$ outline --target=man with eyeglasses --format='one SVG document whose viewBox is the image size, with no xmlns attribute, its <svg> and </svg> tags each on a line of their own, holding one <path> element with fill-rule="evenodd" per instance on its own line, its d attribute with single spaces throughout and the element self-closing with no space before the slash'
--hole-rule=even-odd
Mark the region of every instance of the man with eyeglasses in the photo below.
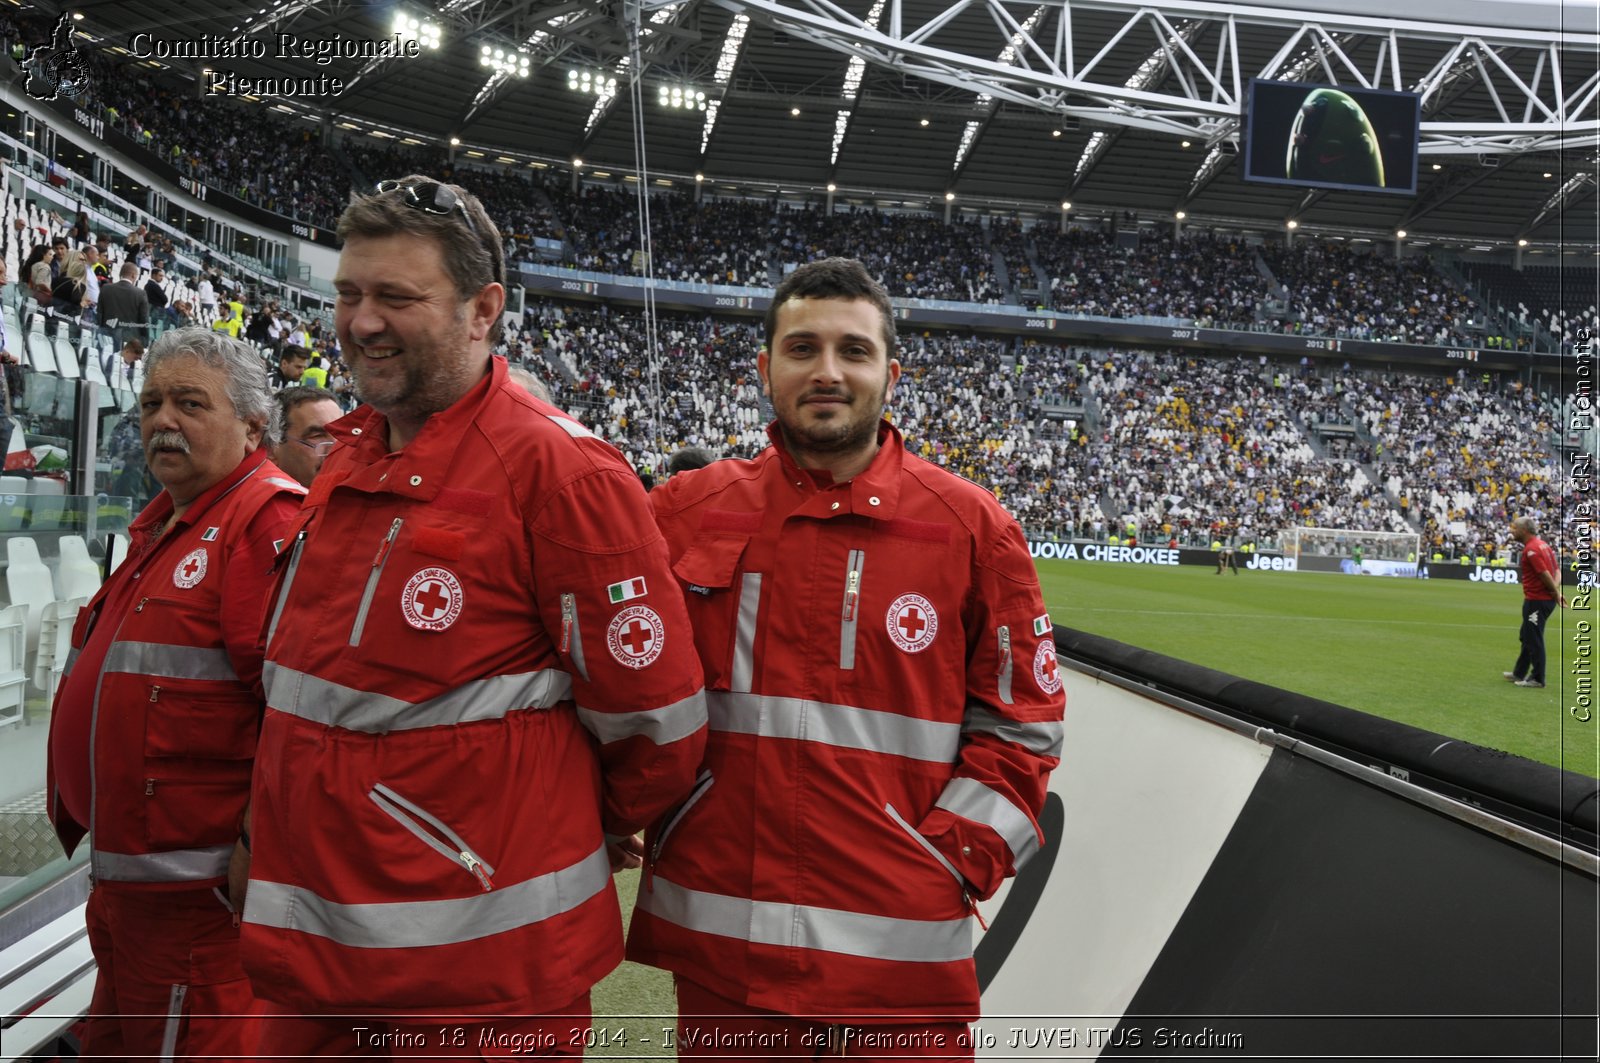
<svg viewBox="0 0 1600 1063">
<path fill-rule="evenodd" d="M 251 817 L 252 862 L 242 948 L 255 991 L 270 1004 L 261 1055 L 308 1058 L 424 1045 L 427 1054 L 580 1056 L 590 1024 L 589 988 L 622 960 L 620 915 L 611 872 L 639 861 L 633 834 L 688 792 L 705 748 L 705 704 L 693 637 L 647 498 L 623 458 L 580 423 L 517 386 L 493 350 L 506 296 L 500 236 L 479 202 L 460 188 L 413 175 L 354 201 L 341 216 L 335 330 L 364 406 L 326 427 L 338 444 L 319 472 L 293 531 L 266 626 L 267 691 Z"/>
<path fill-rule="evenodd" d="M 343 411 L 332 393 L 322 388 L 307 386 L 290 386 L 275 393 L 283 439 L 273 450 L 273 461 L 308 489 L 327 455 L 336 444 L 325 426 L 343 416 Z"/>
</svg>

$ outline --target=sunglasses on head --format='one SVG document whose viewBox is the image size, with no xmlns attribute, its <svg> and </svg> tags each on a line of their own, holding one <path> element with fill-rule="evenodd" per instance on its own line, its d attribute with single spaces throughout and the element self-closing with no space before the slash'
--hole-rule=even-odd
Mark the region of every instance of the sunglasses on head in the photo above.
<svg viewBox="0 0 1600 1063">
<path fill-rule="evenodd" d="M 408 184 L 399 180 L 384 180 L 377 183 L 376 190 L 380 194 L 398 191 L 403 193 L 406 203 L 413 208 L 435 215 L 447 216 L 458 210 L 462 218 L 475 237 L 480 234 L 464 202 L 449 186 L 435 181 L 421 181 Z"/>
</svg>

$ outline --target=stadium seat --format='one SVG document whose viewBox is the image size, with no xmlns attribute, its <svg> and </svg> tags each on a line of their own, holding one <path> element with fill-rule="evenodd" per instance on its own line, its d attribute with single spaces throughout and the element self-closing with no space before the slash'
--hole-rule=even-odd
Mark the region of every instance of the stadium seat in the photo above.
<svg viewBox="0 0 1600 1063">
<path fill-rule="evenodd" d="M 101 582 L 100 569 L 89 554 L 86 541 L 81 535 L 70 534 L 62 536 L 59 542 L 60 558 L 56 575 L 61 599 L 90 598 L 98 591 Z"/>
<path fill-rule="evenodd" d="M 27 681 L 26 635 L 28 618 L 28 605 L 15 603 L 0 610 L 0 726 L 18 722 L 23 718 Z"/>
</svg>

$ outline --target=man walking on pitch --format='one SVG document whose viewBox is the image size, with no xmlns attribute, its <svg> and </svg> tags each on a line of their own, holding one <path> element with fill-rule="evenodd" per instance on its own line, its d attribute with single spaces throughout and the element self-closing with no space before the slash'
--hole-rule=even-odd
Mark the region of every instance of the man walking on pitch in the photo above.
<svg viewBox="0 0 1600 1063">
<path fill-rule="evenodd" d="M 1512 537 L 1523 546 L 1520 562 L 1520 574 L 1524 597 L 1519 635 L 1521 651 L 1513 670 L 1502 675 L 1520 687 L 1541 688 L 1545 686 L 1546 656 L 1544 641 L 1544 626 L 1557 605 L 1566 606 L 1566 598 L 1560 588 L 1558 563 L 1552 548 L 1537 535 L 1538 529 L 1534 518 L 1519 515 L 1510 524 Z"/>
<path fill-rule="evenodd" d="M 971 941 L 976 900 L 988 897 L 1040 847 L 1038 813 L 1061 748 L 1063 696 L 1048 616 L 1021 529 L 988 492 L 910 454 L 882 413 L 900 373 L 889 297 L 857 261 L 829 258 L 800 267 L 776 289 L 756 367 L 776 413 L 769 447 L 752 461 L 726 460 L 672 477 L 651 496 L 686 597 L 706 680 L 711 731 L 704 770 L 693 792 L 646 835 L 646 867 L 629 941 L 630 957 L 677 974 L 680 1056 L 811 1056 L 820 1042 L 853 1056 L 971 1058 L 965 1034 L 980 1009 Z"/>
</svg>

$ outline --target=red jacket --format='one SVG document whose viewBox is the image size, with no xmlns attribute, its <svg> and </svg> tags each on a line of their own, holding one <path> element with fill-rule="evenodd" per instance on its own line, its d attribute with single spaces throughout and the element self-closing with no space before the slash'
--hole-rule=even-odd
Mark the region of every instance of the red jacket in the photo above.
<svg viewBox="0 0 1600 1063">
<path fill-rule="evenodd" d="M 647 869 L 629 939 L 629 958 L 671 970 L 725 997 L 781 1013 L 837 1018 L 887 1014 L 977 1017 L 978 993 L 972 957 L 971 897 L 987 897 L 1039 847 L 1036 817 L 1059 754 L 1064 700 L 1037 576 L 1019 527 L 984 490 L 905 452 L 899 433 L 885 423 L 871 467 L 848 483 L 820 485 L 775 445 L 752 461 L 725 461 L 672 479 L 652 496 L 687 602 L 705 674 L 711 732 L 704 775 L 689 799 L 647 836 Z"/>
<path fill-rule="evenodd" d="M 1541 538 L 1532 535 L 1523 545 L 1519 566 L 1520 579 L 1526 600 L 1541 601 L 1555 601 L 1556 597 L 1539 576 L 1543 572 L 1555 578 L 1559 587 L 1560 571 L 1553 549 Z"/>
<path fill-rule="evenodd" d="M 602 836 L 638 831 L 688 791 L 704 749 L 705 704 L 683 604 L 638 478 L 614 450 L 569 417 L 507 382 L 505 362 L 496 357 L 490 374 L 398 452 L 388 452 L 386 420 L 365 406 L 328 427 L 340 445 L 323 466 L 307 500 L 268 623 L 266 704 L 252 811 L 253 859 L 242 943 L 244 961 L 258 996 L 304 1012 L 476 1014 L 537 1013 L 567 1005 L 617 964 L 622 954 L 620 916 Z"/>
<path fill-rule="evenodd" d="M 249 792 L 254 749 L 262 711 L 260 627 L 276 549 L 298 510 L 304 489 L 273 465 L 264 447 L 247 456 L 229 476 L 200 495 L 165 535 L 159 532 L 173 511 L 171 495 L 161 492 L 130 526 L 131 554 L 78 615 L 72 638 L 73 655 L 56 696 L 50 738 L 48 790 L 52 823 L 69 854 L 92 826 L 91 869 L 98 883 L 158 883 L 190 887 L 223 882 Z M 78 808 L 84 771 L 91 785 L 90 810 Z M 73 799 L 63 800 L 64 781 Z"/>
</svg>

